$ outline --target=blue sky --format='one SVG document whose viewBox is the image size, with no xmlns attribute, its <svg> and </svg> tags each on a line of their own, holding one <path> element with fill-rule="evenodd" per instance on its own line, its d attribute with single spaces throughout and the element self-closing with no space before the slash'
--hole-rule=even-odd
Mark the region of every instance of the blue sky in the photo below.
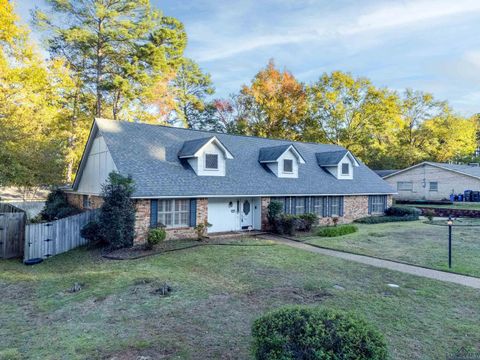
<svg viewBox="0 0 480 360">
<path fill-rule="evenodd" d="M 163 10 L 165 14 L 179 18 L 185 24 L 189 38 L 187 55 L 197 61 L 203 69 L 211 74 L 216 88 L 216 97 L 222 97 L 239 90 L 241 85 L 249 82 L 258 70 L 266 65 L 269 59 L 273 57 L 278 67 L 288 69 L 300 80 L 308 83 L 316 80 L 324 72 L 339 70 L 350 72 L 354 75 L 368 77 L 378 86 L 401 90 L 408 87 L 433 93 L 438 99 L 448 100 L 455 110 L 466 115 L 480 112 L 480 0 L 349 0 L 233 0 L 227 1 L 205 0 L 151 0 L 153 4 Z M 36 5 L 42 6 L 42 0 L 16 0 L 17 10 L 23 18 L 29 17 L 29 10 Z"/>
</svg>

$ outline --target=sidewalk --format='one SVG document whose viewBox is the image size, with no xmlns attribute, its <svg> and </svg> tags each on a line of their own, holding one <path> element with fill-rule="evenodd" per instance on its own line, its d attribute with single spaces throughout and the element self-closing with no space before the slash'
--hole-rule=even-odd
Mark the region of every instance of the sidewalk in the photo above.
<svg viewBox="0 0 480 360">
<path fill-rule="evenodd" d="M 409 274 L 437 280 L 454 283 L 478 289 L 480 289 L 480 278 L 473 277 L 436 270 L 400 263 L 394 261 L 384 260 L 367 256 L 322 248 L 269 234 L 269 235 L 258 236 L 264 239 L 270 240 L 299 249 L 324 255 L 331 256 L 372 266 L 401 272 Z"/>
</svg>

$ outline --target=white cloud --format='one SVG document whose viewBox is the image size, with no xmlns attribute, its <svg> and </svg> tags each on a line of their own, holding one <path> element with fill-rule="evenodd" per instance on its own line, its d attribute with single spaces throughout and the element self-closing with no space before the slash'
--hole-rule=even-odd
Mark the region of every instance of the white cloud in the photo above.
<svg viewBox="0 0 480 360">
<path fill-rule="evenodd" d="M 223 59 L 254 50 L 274 46 L 310 42 L 318 43 L 335 40 L 344 40 L 350 37 L 370 32 L 375 32 L 375 41 L 365 39 L 365 45 L 374 44 L 386 33 L 402 28 L 403 32 L 411 31 L 413 27 L 418 26 L 426 27 L 433 22 L 447 20 L 456 15 L 480 12 L 480 0 L 410 0 L 409 1 L 381 3 L 373 6 L 356 6 L 328 12 L 314 8 L 296 12 L 288 13 L 288 23 L 273 23 L 269 28 L 270 33 L 258 32 L 241 23 L 243 18 L 255 16 L 255 9 L 250 1 L 247 6 L 230 11 L 226 14 L 221 14 L 216 24 L 209 24 L 208 28 L 196 29 L 201 31 L 196 33 L 195 38 L 199 45 L 194 53 L 196 59 L 205 62 Z M 237 21 L 232 23 L 232 17 L 237 15 Z"/>
</svg>

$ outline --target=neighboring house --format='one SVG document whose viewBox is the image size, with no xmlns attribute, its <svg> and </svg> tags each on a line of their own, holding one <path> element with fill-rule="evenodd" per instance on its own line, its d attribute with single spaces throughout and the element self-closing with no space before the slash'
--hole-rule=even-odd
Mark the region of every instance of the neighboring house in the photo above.
<svg viewBox="0 0 480 360">
<path fill-rule="evenodd" d="M 195 235 L 193 229 L 195 225 L 207 221 L 212 224 L 208 232 L 240 231 L 250 229 L 264 229 L 268 226 L 267 207 L 272 199 L 283 202 L 285 213 L 297 214 L 315 212 L 323 223 L 328 223 L 335 216 L 342 224 L 372 214 L 381 214 L 391 203 L 391 196 L 395 191 L 383 180 L 346 150 L 338 146 L 267 139 L 258 137 L 238 136 L 172 127 L 96 119 L 92 128 L 73 188 L 68 195 L 69 201 L 82 208 L 95 208 L 101 205 L 101 186 L 111 171 L 133 176 L 136 188 L 133 198 L 137 208 L 136 223 L 137 243 L 143 242 L 150 226 L 166 225 L 168 238 L 191 237 Z"/>
<path fill-rule="evenodd" d="M 422 162 L 411 167 L 393 172 L 383 176 L 384 180 L 388 182 L 398 193 L 393 197 L 398 199 L 411 200 L 437 200 L 448 199 L 451 194 L 463 194 L 465 190 L 480 191 L 480 168 L 478 164 L 465 165 L 441 163 L 429 162 Z"/>
</svg>

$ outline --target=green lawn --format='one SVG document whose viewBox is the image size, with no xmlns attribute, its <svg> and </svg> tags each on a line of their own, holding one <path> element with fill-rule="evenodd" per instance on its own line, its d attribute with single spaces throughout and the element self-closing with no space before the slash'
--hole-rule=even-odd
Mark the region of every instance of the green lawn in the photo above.
<svg viewBox="0 0 480 360">
<path fill-rule="evenodd" d="M 448 227 L 442 226 L 425 224 L 422 220 L 413 222 L 404 222 L 377 224 L 356 224 L 360 230 L 356 233 L 334 238 L 310 237 L 301 239 L 310 244 L 388 259 L 395 260 L 437 269 L 449 271 L 448 266 Z M 480 226 L 453 227 L 452 256 L 452 267 L 451 271 L 480 277 L 480 240 L 479 236 Z M 463 224 L 470 224 L 475 223 L 480 225 L 480 221 L 459 220 L 454 223 Z"/>
<path fill-rule="evenodd" d="M 286 304 L 303 304 L 356 311 L 380 328 L 388 341 L 391 359 L 444 359 L 446 353 L 463 347 L 471 351 L 480 351 L 480 292 L 474 289 L 366 266 L 279 245 L 268 246 L 204 246 L 131 261 L 113 261 L 100 258 L 98 253 L 79 249 L 53 258 L 39 265 L 27 267 L 16 261 L 0 261 L 0 358 L 37 359 L 134 359 L 141 355 L 157 359 L 250 359 L 250 328 L 253 320 L 265 312 Z M 153 291 L 166 280 L 174 290 L 169 297 L 161 297 Z M 75 293 L 66 291 L 76 282 L 83 284 L 82 291 Z M 400 288 L 389 288 L 388 283 L 399 284 Z"/>
</svg>

